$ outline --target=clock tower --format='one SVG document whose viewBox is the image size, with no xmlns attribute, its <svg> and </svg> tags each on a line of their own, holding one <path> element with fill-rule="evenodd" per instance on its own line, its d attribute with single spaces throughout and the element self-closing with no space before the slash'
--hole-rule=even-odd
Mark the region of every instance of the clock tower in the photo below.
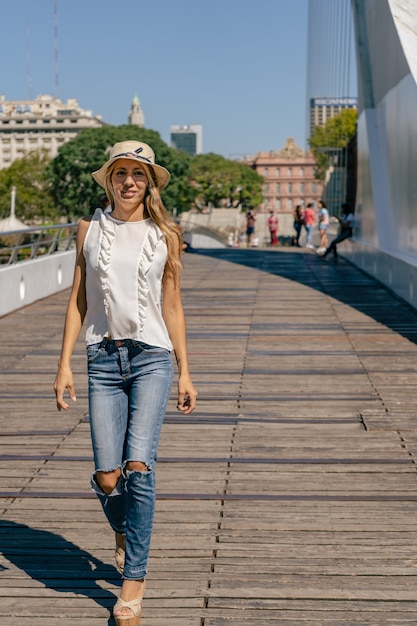
<svg viewBox="0 0 417 626">
<path fill-rule="evenodd" d="M 128 118 L 128 123 L 131 125 L 135 125 L 140 127 L 144 127 L 144 115 L 140 103 L 139 98 L 135 95 L 132 101 L 131 107 Z"/>
</svg>

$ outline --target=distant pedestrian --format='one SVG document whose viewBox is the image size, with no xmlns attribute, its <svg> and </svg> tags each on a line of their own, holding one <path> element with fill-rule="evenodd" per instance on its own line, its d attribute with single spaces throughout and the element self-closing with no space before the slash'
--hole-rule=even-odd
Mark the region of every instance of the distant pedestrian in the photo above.
<svg viewBox="0 0 417 626">
<path fill-rule="evenodd" d="M 315 218 L 314 203 L 308 203 L 306 209 L 304 210 L 303 217 L 304 227 L 306 231 L 307 235 L 306 242 L 306 247 L 310 249 L 314 249 L 314 245 L 312 243 L 313 230 L 315 222 Z"/>
<path fill-rule="evenodd" d="M 353 233 L 354 217 L 352 210 L 348 204 L 344 203 L 342 206 L 342 213 L 341 217 L 337 218 L 340 224 L 341 229 L 339 234 L 332 242 L 325 251 L 321 258 L 325 258 L 330 252 L 333 252 L 333 257 L 338 258 L 337 245 L 346 239 L 351 237 Z"/>
<path fill-rule="evenodd" d="M 246 215 L 246 239 L 247 247 L 249 247 L 252 243 L 253 238 L 255 230 L 255 225 L 256 217 L 254 213 L 250 210 L 249 210 Z"/>
<path fill-rule="evenodd" d="M 295 235 L 293 239 L 293 245 L 298 246 L 296 247 L 301 247 L 299 241 L 304 221 L 303 220 L 303 214 L 302 205 L 297 205 L 293 213 L 294 220 L 293 225 L 295 231 Z"/>
<path fill-rule="evenodd" d="M 274 246 L 278 245 L 278 236 L 279 220 L 274 210 L 270 210 L 270 214 L 268 220 L 268 226 L 270 234 L 270 246 Z"/>
<path fill-rule="evenodd" d="M 320 245 L 317 251 L 319 253 L 324 253 L 328 246 L 327 230 L 328 228 L 330 218 L 326 203 L 322 199 L 319 202 L 318 220 L 318 224 L 320 239 Z"/>
</svg>

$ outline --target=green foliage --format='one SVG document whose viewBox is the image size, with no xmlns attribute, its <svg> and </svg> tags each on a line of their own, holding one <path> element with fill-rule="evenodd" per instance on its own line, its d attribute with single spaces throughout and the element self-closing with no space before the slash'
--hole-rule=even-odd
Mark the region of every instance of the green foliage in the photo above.
<svg viewBox="0 0 417 626">
<path fill-rule="evenodd" d="M 215 207 L 219 207 L 225 200 L 227 206 L 236 206 L 241 203 L 243 208 L 255 207 L 262 202 L 262 188 L 263 178 L 259 175 L 246 164 L 228 160 L 222 156 L 212 153 L 197 155 L 191 160 L 191 176 L 197 195 L 197 202 L 201 205 L 206 206 L 210 204 Z"/>
<path fill-rule="evenodd" d="M 92 213 L 99 203 L 103 190 L 92 178 L 91 173 L 101 167 L 106 160 L 108 149 L 116 142 L 128 140 L 142 141 L 151 145 L 155 153 L 156 162 L 169 170 L 172 178 L 168 188 L 162 192 L 162 198 L 168 209 L 177 208 L 178 212 L 188 208 L 194 197 L 188 183 L 190 158 L 187 154 L 169 148 L 156 131 L 128 125 L 118 126 L 110 126 L 85 130 L 60 148 L 57 157 L 50 163 L 49 172 L 55 200 L 61 211 L 70 221 L 87 214 Z"/>
<path fill-rule="evenodd" d="M 316 126 L 309 140 L 309 144 L 316 160 L 316 177 L 320 180 L 324 180 L 325 174 L 328 164 L 328 159 L 332 149 L 342 148 L 346 147 L 349 142 L 356 133 L 357 125 L 357 113 L 356 109 L 343 109 L 340 114 L 328 120 L 324 126 Z"/>
<path fill-rule="evenodd" d="M 158 132 L 130 125 L 108 126 L 83 131 L 70 141 L 61 146 L 56 157 L 50 160 L 45 153 L 35 153 L 14 162 L 10 168 L 0 171 L 0 216 L 5 217 L 9 214 L 11 189 L 14 184 L 17 190 L 16 199 L 16 216 L 27 222 L 43 221 L 56 222 L 63 217 L 70 222 L 76 221 L 79 217 L 92 213 L 99 204 L 104 190 L 92 179 L 91 172 L 100 168 L 107 158 L 108 149 L 116 142 L 131 139 L 149 143 L 155 151 L 156 162 L 170 170 L 171 178 L 168 188 L 162 191 L 162 198 L 166 207 L 179 213 L 190 208 L 196 200 L 205 206 L 210 204 L 216 207 L 225 203 L 229 206 L 256 207 L 262 202 L 262 178 L 246 164 L 228 160 L 217 154 L 198 155 L 192 158 L 184 152 L 170 148 L 161 138 Z"/>
<path fill-rule="evenodd" d="M 16 217 L 28 224 L 56 221 L 58 215 L 51 192 L 51 186 L 47 176 L 47 166 L 51 161 L 45 152 L 33 152 L 22 158 L 15 160 L 10 167 L 0 170 L 0 217 L 5 219 L 10 213 L 11 193 L 12 187 L 16 186 Z"/>
<path fill-rule="evenodd" d="M 240 200 L 242 205 L 242 209 L 254 209 L 262 203 L 263 199 L 262 187 L 265 179 L 248 166 L 244 164 L 239 164 L 241 169 L 242 174 Z"/>
</svg>

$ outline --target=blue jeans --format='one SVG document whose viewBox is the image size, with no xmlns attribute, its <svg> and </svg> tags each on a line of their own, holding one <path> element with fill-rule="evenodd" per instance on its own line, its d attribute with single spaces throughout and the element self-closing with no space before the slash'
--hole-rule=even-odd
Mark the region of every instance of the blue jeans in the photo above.
<svg viewBox="0 0 417 626">
<path fill-rule="evenodd" d="M 335 238 L 331 243 L 325 252 L 323 256 L 326 257 L 332 250 L 334 257 L 338 257 L 337 248 L 337 244 L 352 236 L 352 231 L 349 229 L 345 229 L 347 230 L 344 230 L 337 236 Z"/>
<path fill-rule="evenodd" d="M 306 245 L 312 245 L 313 227 L 313 225 L 305 225 L 305 229 L 307 234 L 306 241 Z"/>
<path fill-rule="evenodd" d="M 91 485 L 99 498 L 105 514 L 113 530 L 126 535 L 126 552 L 123 578 L 137 581 L 146 575 L 156 499 L 155 468 L 159 439 L 172 384 L 173 370 L 171 355 L 165 348 L 155 347 L 131 339 L 120 341 L 103 339 L 100 343 L 87 346 L 89 406 L 90 425 L 95 467 L 95 471 L 108 472 L 120 468 L 122 473 L 117 485 L 110 494 L 106 494 L 97 483 L 93 474 Z M 140 462 L 146 465 L 148 471 L 127 471 L 126 466 L 128 461 Z"/>
<path fill-rule="evenodd" d="M 302 229 L 302 223 L 298 222 L 295 221 L 293 225 L 296 233 L 294 240 L 295 245 L 299 246 L 299 241 Z"/>
</svg>

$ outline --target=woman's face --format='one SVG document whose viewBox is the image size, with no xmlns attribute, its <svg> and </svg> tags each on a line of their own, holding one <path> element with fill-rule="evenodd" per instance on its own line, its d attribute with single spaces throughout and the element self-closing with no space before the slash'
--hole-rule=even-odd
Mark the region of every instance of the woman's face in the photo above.
<svg viewBox="0 0 417 626">
<path fill-rule="evenodd" d="M 110 180 L 113 191 L 115 205 L 123 206 L 126 208 L 135 208 L 142 204 L 145 197 L 148 185 L 148 179 L 144 166 L 129 159 L 119 159 L 116 163 L 113 169 Z"/>
</svg>

